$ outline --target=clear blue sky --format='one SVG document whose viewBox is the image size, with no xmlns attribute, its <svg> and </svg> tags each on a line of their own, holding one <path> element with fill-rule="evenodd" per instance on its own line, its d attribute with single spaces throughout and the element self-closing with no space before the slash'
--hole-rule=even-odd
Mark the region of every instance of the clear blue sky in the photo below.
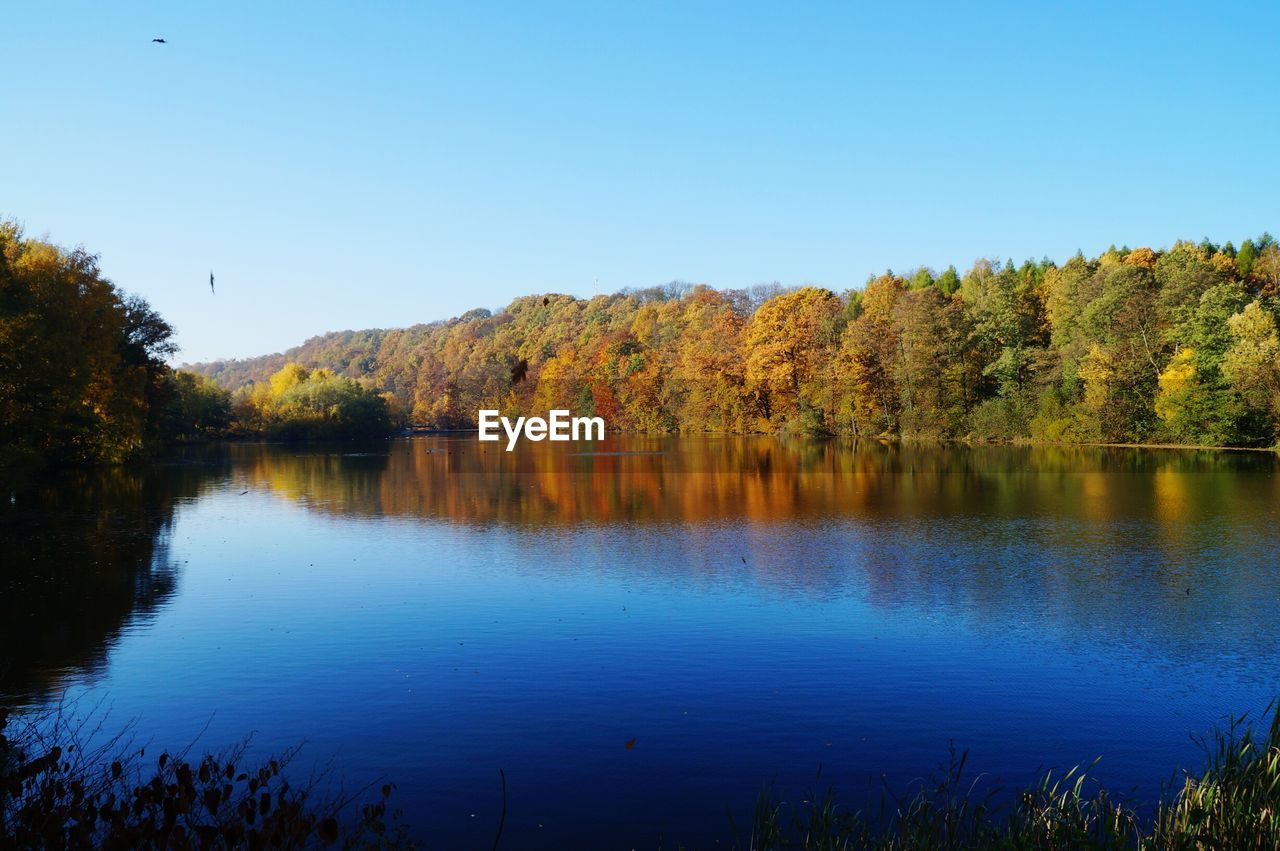
<svg viewBox="0 0 1280 851">
<path fill-rule="evenodd" d="M 0 64 L 5 82 L 0 215 L 21 220 L 30 234 L 95 250 L 113 281 L 146 297 L 178 327 L 182 361 L 275 352 L 325 330 L 412 325 L 540 291 L 589 294 L 680 279 L 725 287 L 772 281 L 845 289 L 886 268 L 968 266 L 977 256 L 1062 258 L 1117 243 L 1162 245 L 1180 237 L 1238 241 L 1265 229 L 1280 231 L 1279 3 L 1251 4 L 758 4 L 242 3 L 26 3 L 6 6 L 0 31 Z M 209 268 L 217 273 L 218 295 L 207 290 Z"/>
</svg>

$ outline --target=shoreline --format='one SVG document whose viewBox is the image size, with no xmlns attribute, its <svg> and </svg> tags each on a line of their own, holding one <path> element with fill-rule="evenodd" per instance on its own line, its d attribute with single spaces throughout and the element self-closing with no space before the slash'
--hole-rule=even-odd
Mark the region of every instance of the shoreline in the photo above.
<svg viewBox="0 0 1280 851">
<path fill-rule="evenodd" d="M 924 446 L 961 446 L 971 449 L 1003 447 L 1043 448 L 1047 447 L 1182 451 L 1202 451 L 1280 455 L 1280 446 L 1262 447 L 1160 443 L 1062 442 L 1024 440 L 1000 441 L 979 441 L 963 439 L 931 439 L 896 436 L 858 437 L 847 435 L 818 435 L 808 436 L 767 433 L 707 432 L 688 434 L 664 432 L 615 432 L 614 436 L 638 437 L 705 438 L 773 438 L 783 441 L 842 442 L 855 444 L 859 442 Z M 384 442 L 400 438 L 441 437 L 478 434 L 478 429 L 412 429 L 382 436 L 288 439 L 251 435 L 226 436 L 202 440 L 184 440 L 157 447 L 136 457 L 112 462 L 73 462 L 27 457 L 0 458 L 0 473 L 9 475 L 32 474 L 43 471 L 73 469 L 86 470 L 133 466 L 155 462 L 183 449 L 229 445 L 314 446 L 320 444 L 351 444 Z"/>
<path fill-rule="evenodd" d="M 1018 439 L 1006 441 L 974 440 L 962 438 L 922 438 L 894 435 L 864 437 L 845 434 L 813 435 L 787 435 L 782 433 L 713 431 L 690 433 L 672 432 L 616 431 L 610 436 L 663 437 L 770 437 L 786 440 L 830 441 L 837 440 L 857 442 L 896 443 L 926 445 L 963 445 L 971 448 L 1024 446 L 1033 447 L 1073 447 L 1184 450 L 1202 450 L 1263 453 L 1280 453 L 1280 445 L 1259 447 L 1142 442 L 1138 443 L 1041 441 L 1029 439 Z M 443 429 L 413 428 L 395 433 L 390 437 L 440 436 L 478 434 L 479 428 Z"/>
</svg>

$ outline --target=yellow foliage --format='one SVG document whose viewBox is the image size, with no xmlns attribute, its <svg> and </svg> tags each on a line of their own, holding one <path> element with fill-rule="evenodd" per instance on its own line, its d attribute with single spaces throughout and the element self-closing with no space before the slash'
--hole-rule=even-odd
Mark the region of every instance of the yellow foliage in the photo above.
<svg viewBox="0 0 1280 851">
<path fill-rule="evenodd" d="M 1153 269 L 1155 268 L 1158 257 L 1157 253 L 1148 247 L 1140 247 L 1131 251 L 1124 259 L 1125 264 L 1142 268 Z"/>
<path fill-rule="evenodd" d="M 874 322 L 892 322 L 893 310 L 898 298 L 907 287 L 903 279 L 895 275 L 885 274 L 869 282 L 864 291 L 862 302 L 863 315 Z"/>
<path fill-rule="evenodd" d="M 1218 250 L 1210 259 L 1211 266 L 1217 271 L 1225 275 L 1233 277 L 1239 277 L 1239 271 L 1235 259 L 1223 252 Z"/>
<path fill-rule="evenodd" d="M 759 308 L 744 328 L 743 343 L 746 350 L 745 376 L 763 401 L 761 414 L 771 429 L 799 412 L 806 395 L 815 379 L 830 371 L 839 335 L 843 306 L 833 293 L 826 289 L 807 287 L 769 300 Z"/>
<path fill-rule="evenodd" d="M 1187 391 L 1195 385 L 1197 373 L 1194 350 L 1190 348 L 1183 348 L 1175 356 L 1159 377 L 1159 388 L 1155 404 L 1155 413 L 1166 422 L 1173 422 L 1182 411 L 1182 407 Z"/>
<path fill-rule="evenodd" d="M 293 387 L 307 380 L 309 373 L 307 369 L 296 363 L 289 363 L 269 378 L 270 398 L 277 399 Z"/>
<path fill-rule="evenodd" d="M 1084 383 L 1084 403 L 1090 410 L 1099 411 L 1106 405 L 1110 394 L 1110 383 L 1115 375 L 1115 364 L 1113 356 L 1102 348 L 1099 344 L 1093 343 L 1086 358 L 1081 362 L 1077 374 Z"/>
<path fill-rule="evenodd" d="M 531 407 L 532 411 L 548 411 L 553 409 L 573 407 L 573 401 L 577 388 L 577 382 L 574 368 L 575 352 L 570 348 L 564 348 L 543 364 L 537 383 L 537 387 Z"/>
<path fill-rule="evenodd" d="M 1126 261 L 1120 252 L 1113 244 L 1107 251 L 1100 255 L 1098 259 L 1099 265 L 1104 266 L 1118 265 Z"/>
</svg>

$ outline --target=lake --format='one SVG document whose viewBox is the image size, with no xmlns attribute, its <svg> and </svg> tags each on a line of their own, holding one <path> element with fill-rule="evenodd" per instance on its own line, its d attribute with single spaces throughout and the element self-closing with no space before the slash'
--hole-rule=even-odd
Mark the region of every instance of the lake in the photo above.
<svg viewBox="0 0 1280 851">
<path fill-rule="evenodd" d="M 969 767 L 1012 783 L 1102 757 L 1095 773 L 1110 787 L 1152 796 L 1177 767 L 1197 767 L 1196 734 L 1233 713 L 1262 711 L 1280 691 L 1280 467 L 1274 454 L 1096 448 L 922 446 L 751 438 L 618 438 L 590 444 L 521 443 L 513 453 L 464 436 L 404 438 L 361 447 L 234 445 L 204 448 L 140 468 L 66 473 L 6 486 L 0 509 L 0 701 L 28 710 L 77 697 L 156 746 L 220 748 L 250 735 L 261 753 L 306 742 L 297 766 L 331 762 L 350 789 L 382 777 L 398 785 L 394 800 L 419 835 L 437 847 L 489 847 L 501 809 L 500 768 L 509 784 L 504 847 L 670 848 L 676 839 L 701 847 L 732 838 L 727 810 L 742 822 L 763 785 L 794 799 L 834 784 L 849 804 L 864 802 L 872 777 L 899 791 L 946 763 L 950 744 L 969 751 Z"/>
</svg>

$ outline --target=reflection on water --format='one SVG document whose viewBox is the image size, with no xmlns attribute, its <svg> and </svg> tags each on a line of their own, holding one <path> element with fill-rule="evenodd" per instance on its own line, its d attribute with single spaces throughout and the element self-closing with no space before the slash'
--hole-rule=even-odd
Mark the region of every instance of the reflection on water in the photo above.
<svg viewBox="0 0 1280 851">
<path fill-rule="evenodd" d="M 363 448 L 238 445 L 137 472 L 110 472 L 19 488 L 0 514 L 5 560 L 0 690 L 21 704 L 93 684 L 156 739 L 183 741 L 209 723 L 209 738 L 225 742 L 255 729 L 264 749 L 305 739 L 357 780 L 385 775 L 399 782 L 405 808 L 447 848 L 490 842 L 495 770 L 502 766 L 513 786 L 508 833 L 521 846 L 557 847 L 611 826 L 619 847 L 653 847 L 659 835 L 700 842 L 722 833 L 721 812 L 749 803 L 763 781 L 808 790 L 820 765 L 824 781 L 857 789 L 873 771 L 901 784 L 936 767 L 951 740 L 974 750 L 974 764 L 1014 781 L 1040 768 L 1104 756 L 1103 775 L 1116 786 L 1149 788 L 1195 757 L 1186 737 L 1227 713 L 1261 708 L 1280 688 L 1276 672 L 1280 478 L 1272 454 L 1039 447 L 928 447 L 766 439 L 618 438 L 591 445 L 523 443 L 513 454 L 461 437 L 399 440 Z"/>
<path fill-rule="evenodd" d="M 853 452 L 847 443 L 758 439 L 633 438 L 603 442 L 601 450 L 588 453 L 550 444 L 531 444 L 512 454 L 462 438 L 394 442 L 386 452 L 282 452 L 273 446 L 234 446 L 236 463 L 280 494 L 324 510 L 346 514 L 439 517 L 454 521 L 524 525 L 666 521 L 690 523 L 739 518 L 760 521 L 861 517 L 928 518 L 939 514 L 1079 516 L 1086 519 L 1153 516 L 1169 526 L 1218 512 L 1250 483 L 1239 476 L 1264 476 L 1251 496 L 1275 496 L 1275 459 L 1271 454 L 1066 447 L 994 447 L 863 445 Z"/>
<path fill-rule="evenodd" d="M 153 615 L 175 591 L 180 572 L 167 543 L 176 501 L 195 497 L 219 466 L 208 461 L 201 464 L 63 472 L 37 482 L 26 478 L 9 483 L 0 503 L 0 548 L 5 554 L 0 580 L 0 695 L 20 701 L 51 692 L 69 672 L 92 674 L 102 666 L 106 650 L 126 624 Z"/>
<path fill-rule="evenodd" d="M 424 518 L 542 530 L 586 524 L 711 524 L 745 522 L 757 527 L 799 527 L 804 533 L 752 541 L 762 552 L 746 568 L 759 584 L 835 596 L 850 579 L 866 587 L 873 602 L 889 606 L 946 595 L 964 601 L 975 621 L 1003 623 L 1034 605 L 1045 615 L 1038 626 L 1113 632 L 1120 641 L 1159 641 L 1184 654 L 1225 638 L 1217 610 L 1244 605 L 1269 606 L 1278 585 L 1275 524 L 1280 513 L 1280 479 L 1274 454 L 1203 451 L 1160 451 L 1089 447 L 967 447 L 865 443 L 852 452 L 848 443 L 757 438 L 698 439 L 665 437 L 610 439 L 591 452 L 545 443 L 513 454 L 466 439 L 398 442 L 384 453 L 281 453 L 269 447 L 238 447 L 236 461 L 249 479 L 315 510 L 343 515 Z M 857 555 L 827 549 L 822 523 L 874 524 L 874 534 L 857 534 Z M 1262 617 L 1256 629 L 1233 638 L 1239 652 L 1265 652 L 1280 646 L 1280 623 Z M 668 574 L 715 566 L 695 561 L 653 561 L 625 567 Z M 726 541 L 722 562 L 731 566 L 740 554 Z M 1135 607 L 1135 583 L 1145 586 Z"/>
</svg>

